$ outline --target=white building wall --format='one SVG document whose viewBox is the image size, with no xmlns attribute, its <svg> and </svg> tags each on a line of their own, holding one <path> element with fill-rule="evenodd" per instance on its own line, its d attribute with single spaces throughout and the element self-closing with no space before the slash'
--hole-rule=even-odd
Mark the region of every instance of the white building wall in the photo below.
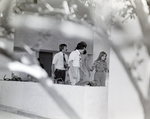
<svg viewBox="0 0 150 119">
<path fill-rule="evenodd" d="M 139 98 L 138 93 L 132 84 L 124 68 L 116 55 L 113 50 L 111 50 L 110 57 L 110 70 L 109 81 L 108 88 L 109 86 L 108 97 L 108 106 L 109 112 L 108 119 L 144 119 L 144 115 L 142 106 Z M 138 58 L 136 55 L 137 51 L 137 50 L 132 44 L 128 49 L 124 49 L 121 51 L 123 56 L 125 60 L 128 64 L 132 63 L 132 61 L 143 58 L 145 60 L 140 64 L 138 68 L 133 71 L 133 74 L 135 78 L 139 77 L 142 79 L 135 79 L 141 91 L 146 98 L 147 90 L 147 85 L 148 81 L 147 76 L 148 57 L 146 49 L 143 46 L 140 50 Z M 121 30 L 117 30 L 112 27 L 111 38 L 114 42 L 120 46 L 121 44 L 125 44 L 129 40 L 130 44 L 133 41 L 139 41 L 142 36 L 142 34 L 139 26 L 138 19 L 131 20 L 129 19 L 126 23 L 120 24 L 123 28 L 123 33 Z"/>
<path fill-rule="evenodd" d="M 35 30 L 19 28 L 20 29 L 16 29 L 15 36 L 15 41 L 14 46 L 19 47 L 24 43 L 28 45 L 32 48 L 39 48 L 39 50 L 54 51 L 59 51 L 59 45 L 63 43 L 67 44 L 68 50 L 68 52 L 70 52 L 74 50 L 79 42 L 84 41 L 87 43 L 87 50 L 88 54 L 93 54 L 93 39 L 82 39 L 77 37 L 69 38 L 66 36 L 62 35 L 62 33 L 58 32 L 58 33 L 51 31 L 35 31 Z M 82 34 L 82 31 L 81 32 Z"/>
<path fill-rule="evenodd" d="M 144 116 L 142 108 L 137 92 L 131 83 L 131 82 L 124 69 L 122 65 L 113 51 L 111 51 L 110 56 L 110 70 L 109 81 L 108 88 L 109 86 L 108 95 L 108 119 L 144 119 Z"/>
<path fill-rule="evenodd" d="M 45 117 L 55 119 L 70 119 L 62 110 L 56 103 L 54 99 L 46 93 L 44 89 L 37 83 L 31 82 L 17 82 L 13 81 L 7 82 L 9 81 L 2 81 L 4 82 L 0 82 L 0 105 L 3 105 L 11 107 L 17 108 L 18 112 L 20 111 L 24 111 L 24 112 L 42 116 Z M 57 85 L 57 84 L 53 86 L 54 89 L 58 91 L 60 96 L 62 96 L 65 100 L 81 118 L 82 119 L 107 119 L 107 113 L 105 113 L 107 110 L 107 104 L 105 103 L 107 99 L 105 95 L 107 92 L 106 88 L 100 87 L 87 87 L 79 86 L 61 85 Z"/>
</svg>

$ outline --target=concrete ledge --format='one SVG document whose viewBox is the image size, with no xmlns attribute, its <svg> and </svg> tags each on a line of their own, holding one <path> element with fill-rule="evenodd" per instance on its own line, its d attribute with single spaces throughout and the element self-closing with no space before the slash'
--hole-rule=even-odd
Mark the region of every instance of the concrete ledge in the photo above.
<svg viewBox="0 0 150 119">
<path fill-rule="evenodd" d="M 29 114 L 38 115 L 42 117 L 56 119 L 69 119 L 65 113 L 61 110 L 52 98 L 45 91 L 40 85 L 40 84 L 32 82 L 25 82 L 5 81 L 0 81 L 0 104 L 5 106 L 12 107 L 18 110 L 22 110 L 24 112 L 28 112 Z M 68 103 L 82 119 L 107 119 L 107 110 L 108 106 L 107 104 L 108 96 L 108 92 L 107 87 L 86 87 L 80 86 L 60 85 L 54 85 L 54 87 L 60 94 Z"/>
<path fill-rule="evenodd" d="M 2 105 L 0 105 L 0 111 L 10 112 L 11 113 L 19 115 L 26 117 L 32 118 L 35 119 L 49 119 L 51 118 L 42 117 L 38 115 L 32 114 L 22 110 L 20 110 L 16 108 L 6 106 Z"/>
</svg>

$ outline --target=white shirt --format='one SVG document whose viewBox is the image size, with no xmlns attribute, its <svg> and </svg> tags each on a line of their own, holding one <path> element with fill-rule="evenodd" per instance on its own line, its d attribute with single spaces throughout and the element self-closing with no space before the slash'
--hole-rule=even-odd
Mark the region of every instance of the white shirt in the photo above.
<svg viewBox="0 0 150 119">
<path fill-rule="evenodd" d="M 73 61 L 73 66 L 78 67 L 80 67 L 80 62 L 81 58 L 79 50 L 74 50 L 76 51 L 72 51 L 69 56 L 69 61 L 67 62 Z"/>
<path fill-rule="evenodd" d="M 65 70 L 64 65 L 63 53 L 61 52 L 59 52 L 55 54 L 53 59 L 52 64 L 56 65 L 55 66 L 55 69 Z M 68 57 L 65 53 L 65 57 L 67 63 L 68 61 Z"/>
</svg>

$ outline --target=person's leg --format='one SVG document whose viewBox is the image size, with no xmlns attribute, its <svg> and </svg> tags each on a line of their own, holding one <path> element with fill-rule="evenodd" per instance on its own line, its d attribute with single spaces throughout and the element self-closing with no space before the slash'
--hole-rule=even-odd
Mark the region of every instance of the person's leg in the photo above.
<svg viewBox="0 0 150 119">
<path fill-rule="evenodd" d="M 105 82 L 106 78 L 105 72 L 103 72 L 102 74 L 101 72 L 100 79 L 100 86 L 105 86 Z"/>
<path fill-rule="evenodd" d="M 75 74 L 78 76 L 75 78 L 74 79 L 73 74 L 71 70 L 69 70 L 69 73 L 71 84 L 74 85 L 78 82 L 80 81 L 80 71 L 79 67 L 74 67 Z"/>
<path fill-rule="evenodd" d="M 100 86 L 105 86 L 105 79 L 101 79 L 101 81 L 99 82 L 101 82 Z"/>
<path fill-rule="evenodd" d="M 66 73 L 66 71 L 64 70 L 57 70 L 56 68 L 55 73 L 55 79 L 61 78 L 64 82 L 65 81 Z"/>
<path fill-rule="evenodd" d="M 95 72 L 94 77 L 94 83 L 97 85 L 95 86 L 100 86 L 101 85 L 100 78 L 100 72 Z"/>
<path fill-rule="evenodd" d="M 71 70 L 69 68 L 69 71 L 68 71 L 71 84 L 71 85 L 75 85 L 76 81 L 77 80 L 73 78 L 73 75 Z"/>
<path fill-rule="evenodd" d="M 55 73 L 55 77 L 54 78 L 56 79 L 61 78 L 63 81 L 62 77 L 62 73 L 61 70 L 57 70 L 57 68 L 54 73 Z"/>
<path fill-rule="evenodd" d="M 82 72 L 80 68 L 80 80 L 84 81 L 83 80 L 84 75 L 83 77 L 84 74 L 83 73 L 83 70 Z"/>
<path fill-rule="evenodd" d="M 61 76 L 63 81 L 65 82 L 66 73 L 65 69 L 64 71 L 61 71 Z"/>
<path fill-rule="evenodd" d="M 87 74 L 85 76 L 83 73 L 83 81 L 90 81 L 90 77 L 88 69 L 84 66 L 83 68 L 85 73 Z"/>
<path fill-rule="evenodd" d="M 54 78 L 56 79 L 61 77 L 58 75 L 61 73 L 56 69 L 54 72 L 55 76 Z"/>
<path fill-rule="evenodd" d="M 80 81 L 80 70 L 77 66 L 76 68 L 76 72 L 77 76 L 76 83 Z"/>
</svg>

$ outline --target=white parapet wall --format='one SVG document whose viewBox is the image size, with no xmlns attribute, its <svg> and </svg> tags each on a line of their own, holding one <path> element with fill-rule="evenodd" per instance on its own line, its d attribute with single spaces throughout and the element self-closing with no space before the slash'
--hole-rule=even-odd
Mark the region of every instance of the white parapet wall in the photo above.
<svg viewBox="0 0 150 119">
<path fill-rule="evenodd" d="M 25 112 L 45 117 L 55 119 L 69 119 L 65 113 L 61 110 L 52 98 L 47 93 L 41 86 L 39 83 L 29 82 L 25 82 L 5 81 L 1 81 L 0 84 L 0 105 L 3 105 L 16 108 L 19 110 L 25 111 Z M 108 94 L 108 87 L 86 87 L 80 86 L 60 85 L 54 85 L 54 87 L 60 94 L 68 103 L 82 119 L 107 119 L 107 115 L 108 99 L 107 100 Z"/>
</svg>

